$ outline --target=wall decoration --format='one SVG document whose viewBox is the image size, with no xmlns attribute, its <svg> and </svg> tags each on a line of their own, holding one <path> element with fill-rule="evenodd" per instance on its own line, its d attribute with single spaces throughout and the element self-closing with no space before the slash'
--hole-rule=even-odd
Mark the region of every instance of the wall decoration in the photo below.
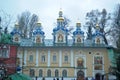
<svg viewBox="0 0 120 80">
<path fill-rule="evenodd" d="M 63 35 L 61 34 L 59 34 L 58 38 L 58 42 L 63 42 Z"/>
</svg>

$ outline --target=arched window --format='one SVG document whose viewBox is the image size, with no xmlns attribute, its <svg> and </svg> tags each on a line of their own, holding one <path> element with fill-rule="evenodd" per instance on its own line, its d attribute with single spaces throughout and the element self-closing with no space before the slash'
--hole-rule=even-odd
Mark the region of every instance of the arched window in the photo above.
<svg viewBox="0 0 120 80">
<path fill-rule="evenodd" d="M 79 36 L 77 39 L 78 44 L 79 43 L 81 43 L 81 38 Z"/>
<path fill-rule="evenodd" d="M 18 36 L 17 38 L 16 36 L 14 41 L 18 42 L 19 40 Z"/>
<path fill-rule="evenodd" d="M 50 77 L 51 77 L 51 70 L 48 70 L 47 72 L 47 76 Z"/>
<path fill-rule="evenodd" d="M 58 77 L 59 75 L 59 74 L 58 70 L 55 70 L 55 77 Z"/>
<path fill-rule="evenodd" d="M 63 70 L 62 75 L 63 77 L 67 77 L 67 71 L 65 70 Z"/>
<path fill-rule="evenodd" d="M 63 35 L 61 34 L 59 34 L 58 38 L 58 42 L 63 42 Z"/>
<path fill-rule="evenodd" d="M 85 80 L 83 79 L 84 77 L 84 72 L 80 70 L 77 72 L 77 78 L 82 79 L 80 80 Z"/>
<path fill-rule="evenodd" d="M 43 72 L 40 68 L 39 73 L 39 77 L 42 77 L 43 76 Z"/>
<path fill-rule="evenodd" d="M 34 69 L 30 69 L 30 76 L 33 77 L 35 76 L 35 73 Z"/>
<path fill-rule="evenodd" d="M 100 38 L 97 38 L 96 41 L 97 44 L 100 44 Z"/>
<path fill-rule="evenodd" d="M 36 43 L 41 43 L 41 39 L 40 36 L 36 36 Z"/>
</svg>

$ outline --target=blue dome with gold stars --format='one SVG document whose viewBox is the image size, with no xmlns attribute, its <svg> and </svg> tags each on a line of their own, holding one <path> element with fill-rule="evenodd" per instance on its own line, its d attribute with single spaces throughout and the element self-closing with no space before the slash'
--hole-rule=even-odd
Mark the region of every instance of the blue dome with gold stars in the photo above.
<svg viewBox="0 0 120 80">
<path fill-rule="evenodd" d="M 36 34 L 44 35 L 45 33 L 40 29 L 42 28 L 37 28 L 33 31 L 33 35 L 38 35 Z"/>
<path fill-rule="evenodd" d="M 74 37 L 76 35 L 84 35 L 84 33 L 81 29 L 80 26 L 81 28 L 81 23 L 79 22 L 77 23 L 76 24 L 76 31 L 73 32 Z"/>
<path fill-rule="evenodd" d="M 103 36 L 103 33 L 100 32 L 100 28 L 98 24 L 96 24 L 96 30 L 94 34 L 92 36 L 94 37 L 99 36 Z"/>
<path fill-rule="evenodd" d="M 19 24 L 17 24 L 19 23 L 15 24 L 15 27 L 11 33 L 12 36 L 16 34 L 21 35 L 21 32 L 19 30 Z"/>
<path fill-rule="evenodd" d="M 38 34 L 43 35 L 45 34 L 42 30 L 41 24 L 42 23 L 38 22 L 36 23 L 36 27 L 34 31 L 33 30 L 33 35 L 40 35 Z"/>
<path fill-rule="evenodd" d="M 68 32 L 68 29 L 67 29 L 63 27 L 56 27 L 58 28 L 54 28 L 53 31 L 54 33 L 60 30 L 65 31 L 63 32 Z"/>
</svg>

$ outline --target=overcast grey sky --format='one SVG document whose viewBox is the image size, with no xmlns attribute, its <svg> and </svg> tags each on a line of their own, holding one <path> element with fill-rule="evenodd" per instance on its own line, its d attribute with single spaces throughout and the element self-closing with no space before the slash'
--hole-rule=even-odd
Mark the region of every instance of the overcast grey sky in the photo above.
<svg viewBox="0 0 120 80">
<path fill-rule="evenodd" d="M 115 5 L 119 3 L 120 3 L 120 0 L 0 0 L 0 10 L 3 10 L 9 14 L 14 15 L 15 19 L 19 13 L 20 14 L 25 11 L 26 11 L 26 10 L 36 14 L 39 16 L 41 23 L 42 21 L 43 30 L 45 33 L 46 38 L 52 38 L 52 30 L 55 26 L 54 27 L 54 22 L 56 22 L 56 20 L 58 17 L 58 13 L 60 9 L 61 8 L 62 8 L 63 14 L 64 16 L 68 17 L 71 21 L 70 27 L 71 26 L 75 26 L 75 22 L 76 24 L 78 17 L 82 25 L 84 25 L 85 19 L 85 17 L 86 13 L 96 9 L 102 10 L 103 8 L 107 9 L 108 12 L 113 12 L 114 8 L 115 10 Z"/>
</svg>

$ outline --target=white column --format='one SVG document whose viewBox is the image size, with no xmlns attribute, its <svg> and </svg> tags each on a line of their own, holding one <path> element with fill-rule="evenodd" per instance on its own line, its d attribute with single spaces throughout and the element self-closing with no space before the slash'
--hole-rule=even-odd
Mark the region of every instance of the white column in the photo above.
<svg viewBox="0 0 120 80">
<path fill-rule="evenodd" d="M 50 66 L 50 50 L 48 50 L 48 61 L 47 65 Z"/>
<path fill-rule="evenodd" d="M 63 66 L 62 65 L 62 52 L 63 51 L 59 50 L 59 67 Z"/>
<path fill-rule="evenodd" d="M 74 58 L 73 54 L 73 50 L 71 50 L 71 67 L 73 67 L 73 56 Z"/>
<path fill-rule="evenodd" d="M 20 53 L 17 53 L 20 55 L 18 55 L 20 62 L 20 67 L 22 67 L 22 66 L 23 60 L 22 62 L 23 58 L 22 56 L 24 56 Z"/>
<path fill-rule="evenodd" d="M 25 50 L 24 55 L 24 66 L 26 66 L 26 63 L 27 59 L 26 61 L 27 56 L 26 58 L 27 54 L 27 50 Z"/>
<path fill-rule="evenodd" d="M 76 73 L 76 69 L 74 69 L 74 76 L 76 77 L 77 76 Z"/>
<path fill-rule="evenodd" d="M 86 55 L 83 55 L 83 58 L 85 62 L 85 68 L 86 68 Z M 85 69 L 85 73 L 85 77 L 87 77 L 87 70 L 86 72 L 87 69 Z"/>
<path fill-rule="evenodd" d="M 36 66 L 38 66 L 38 49 L 36 49 Z"/>
</svg>

